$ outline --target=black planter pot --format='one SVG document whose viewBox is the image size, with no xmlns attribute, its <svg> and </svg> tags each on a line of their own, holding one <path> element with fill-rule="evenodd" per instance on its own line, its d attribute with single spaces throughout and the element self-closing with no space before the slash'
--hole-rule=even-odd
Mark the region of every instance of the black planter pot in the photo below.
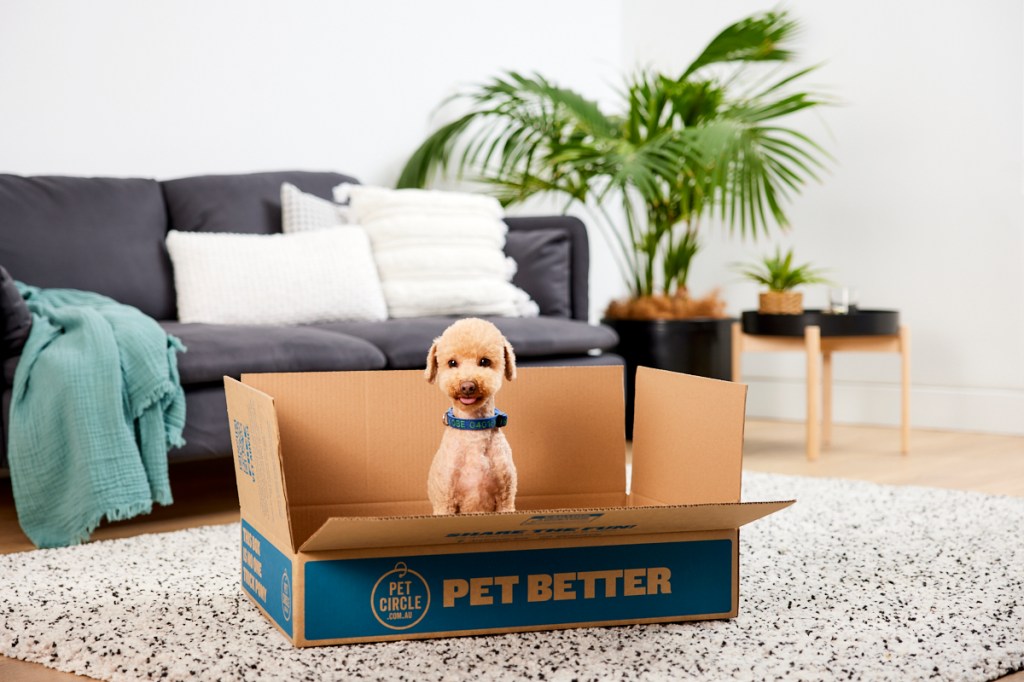
<svg viewBox="0 0 1024 682">
<path fill-rule="evenodd" d="M 601 321 L 615 330 L 619 337 L 619 345 L 612 351 L 624 358 L 626 365 L 626 437 L 632 439 L 636 367 L 643 366 L 724 380 L 732 380 L 731 355 L 731 329 L 734 319 L 696 318 L 679 320 L 620 320 L 606 319 Z"/>
</svg>

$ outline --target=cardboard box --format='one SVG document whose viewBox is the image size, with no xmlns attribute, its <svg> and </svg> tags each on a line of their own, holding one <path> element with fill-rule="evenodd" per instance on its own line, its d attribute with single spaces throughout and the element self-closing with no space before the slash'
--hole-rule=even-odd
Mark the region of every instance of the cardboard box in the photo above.
<svg viewBox="0 0 1024 682">
<path fill-rule="evenodd" d="M 417 371 L 394 371 L 244 375 L 241 382 L 225 378 L 242 520 L 241 585 L 252 601 L 296 646 L 302 646 L 605 625 L 735 617 L 738 611 L 739 527 L 793 503 L 789 501 L 740 503 L 741 462 L 746 386 L 644 368 L 637 374 L 631 491 L 627 491 L 621 367 L 522 368 L 516 381 L 506 383 L 496 400 L 510 420 L 506 430 L 520 477 L 516 512 L 433 517 L 426 493 L 427 473 L 442 434 L 446 398 Z"/>
</svg>

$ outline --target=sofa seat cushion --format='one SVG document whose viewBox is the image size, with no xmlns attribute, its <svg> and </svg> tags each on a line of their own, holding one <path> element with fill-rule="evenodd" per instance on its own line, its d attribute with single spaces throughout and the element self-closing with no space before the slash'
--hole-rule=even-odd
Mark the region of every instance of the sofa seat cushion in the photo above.
<svg viewBox="0 0 1024 682">
<path fill-rule="evenodd" d="M 518 359 L 584 354 L 591 349 L 607 350 L 615 346 L 618 340 L 614 331 L 607 327 L 591 325 L 581 321 L 550 317 L 520 318 L 486 317 L 499 328 L 512 345 Z M 315 325 L 317 329 L 335 331 L 367 340 L 382 351 L 387 358 L 388 367 L 396 370 L 425 367 L 427 353 L 432 343 L 458 317 L 424 317 L 419 318 L 390 319 L 383 322 L 333 322 Z"/>
<path fill-rule="evenodd" d="M 303 326 L 270 327 L 266 326 L 195 324 L 168 321 L 159 323 L 169 333 L 179 338 L 189 350 L 178 356 L 179 372 L 183 386 L 221 381 L 224 374 L 237 378 L 243 373 L 359 370 L 383 369 L 387 363 L 383 353 L 365 340 L 326 330 Z"/>
</svg>

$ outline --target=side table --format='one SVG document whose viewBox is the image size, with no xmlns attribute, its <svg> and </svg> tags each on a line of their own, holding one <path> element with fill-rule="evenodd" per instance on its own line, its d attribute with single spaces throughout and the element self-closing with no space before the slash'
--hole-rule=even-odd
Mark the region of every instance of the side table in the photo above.
<svg viewBox="0 0 1024 682">
<path fill-rule="evenodd" d="M 740 322 L 734 322 L 732 329 L 732 373 L 734 381 L 739 381 L 741 374 L 741 357 L 743 352 L 804 351 L 807 359 L 807 393 L 806 454 L 808 460 L 818 460 L 822 441 L 827 445 L 831 443 L 832 409 L 832 353 L 844 351 L 855 352 L 885 352 L 900 353 L 901 360 L 901 453 L 909 454 L 910 327 L 899 324 L 899 312 L 884 310 L 859 310 L 846 314 L 829 314 L 809 309 L 800 315 L 769 315 L 751 311 L 743 312 Z"/>
</svg>

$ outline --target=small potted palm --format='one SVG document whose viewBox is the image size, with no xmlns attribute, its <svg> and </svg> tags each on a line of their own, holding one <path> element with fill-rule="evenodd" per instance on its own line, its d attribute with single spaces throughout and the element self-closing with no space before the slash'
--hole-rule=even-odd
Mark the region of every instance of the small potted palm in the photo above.
<svg viewBox="0 0 1024 682">
<path fill-rule="evenodd" d="M 744 277 L 767 287 L 768 291 L 759 293 L 759 314 L 801 314 L 803 310 L 803 292 L 793 290 L 800 285 L 823 283 L 828 283 L 821 270 L 813 268 L 810 263 L 795 265 L 793 261 L 793 250 L 789 249 L 784 255 L 778 246 L 773 256 L 765 256 L 756 262 L 738 266 L 737 270 Z"/>
</svg>

